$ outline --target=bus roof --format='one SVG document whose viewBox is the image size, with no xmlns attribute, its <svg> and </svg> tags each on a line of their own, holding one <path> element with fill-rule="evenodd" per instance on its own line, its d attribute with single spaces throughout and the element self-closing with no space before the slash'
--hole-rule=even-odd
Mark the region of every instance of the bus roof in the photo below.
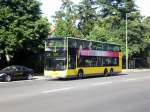
<svg viewBox="0 0 150 112">
<path fill-rule="evenodd" d="M 52 36 L 54 37 L 49 37 L 44 40 L 57 39 L 55 38 L 60 39 L 68 38 L 73 39 L 74 39 L 87 41 L 98 42 L 106 44 L 117 45 L 121 46 L 121 44 L 112 43 L 108 42 L 105 42 L 93 40 L 88 39 L 90 40 L 84 39 L 73 37 L 68 37 L 56 36 Z"/>
</svg>

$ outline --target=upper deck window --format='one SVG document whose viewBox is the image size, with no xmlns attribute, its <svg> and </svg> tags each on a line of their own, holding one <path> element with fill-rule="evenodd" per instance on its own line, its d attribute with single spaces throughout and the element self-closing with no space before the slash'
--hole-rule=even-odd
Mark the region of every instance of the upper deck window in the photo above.
<svg viewBox="0 0 150 112">
<path fill-rule="evenodd" d="M 49 39 L 46 41 L 45 50 L 45 51 L 49 51 L 59 49 L 61 48 L 64 49 L 66 45 L 65 42 L 65 40 L 61 38 L 60 39 L 58 38 L 51 38 L 53 39 Z"/>
</svg>

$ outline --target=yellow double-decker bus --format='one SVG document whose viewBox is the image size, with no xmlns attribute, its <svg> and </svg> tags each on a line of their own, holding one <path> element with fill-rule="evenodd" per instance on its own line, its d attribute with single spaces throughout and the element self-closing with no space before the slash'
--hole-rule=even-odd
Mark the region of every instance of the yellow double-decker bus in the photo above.
<svg viewBox="0 0 150 112">
<path fill-rule="evenodd" d="M 111 75 L 118 73 L 122 71 L 122 54 L 120 49 L 120 45 L 115 44 L 96 41 L 90 40 L 84 40 L 76 38 L 66 37 L 52 37 L 45 40 L 45 64 L 44 73 L 45 77 L 58 78 L 66 78 L 73 77 L 82 78 L 87 76 L 102 75 L 106 76 L 110 74 Z"/>
</svg>

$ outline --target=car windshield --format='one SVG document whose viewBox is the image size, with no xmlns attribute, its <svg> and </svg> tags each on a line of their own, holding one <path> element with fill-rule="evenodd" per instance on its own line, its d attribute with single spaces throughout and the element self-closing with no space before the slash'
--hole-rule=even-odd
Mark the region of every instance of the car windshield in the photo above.
<svg viewBox="0 0 150 112">
<path fill-rule="evenodd" d="M 14 66 L 11 66 L 7 67 L 1 70 L 6 70 L 4 71 L 11 70 L 16 70 L 18 69 Z"/>
</svg>

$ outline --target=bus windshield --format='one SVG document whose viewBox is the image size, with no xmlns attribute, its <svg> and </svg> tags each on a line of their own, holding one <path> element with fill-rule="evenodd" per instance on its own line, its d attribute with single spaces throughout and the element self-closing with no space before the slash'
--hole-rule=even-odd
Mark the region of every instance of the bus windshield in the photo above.
<svg viewBox="0 0 150 112">
<path fill-rule="evenodd" d="M 55 57 L 51 58 L 47 58 L 46 61 L 45 66 L 46 64 L 45 69 L 47 70 L 51 70 L 55 71 L 60 70 L 65 70 L 66 68 L 66 59 L 62 57 L 58 58 L 59 57 Z"/>
<path fill-rule="evenodd" d="M 47 42 L 46 40 L 45 51 L 46 51 L 45 54 L 45 69 L 48 70 L 53 70 L 55 71 L 58 70 L 56 71 L 61 70 L 65 70 L 66 68 L 66 61 L 67 63 L 66 58 L 66 48 L 65 39 L 61 38 L 53 38 L 49 39 Z"/>
</svg>

